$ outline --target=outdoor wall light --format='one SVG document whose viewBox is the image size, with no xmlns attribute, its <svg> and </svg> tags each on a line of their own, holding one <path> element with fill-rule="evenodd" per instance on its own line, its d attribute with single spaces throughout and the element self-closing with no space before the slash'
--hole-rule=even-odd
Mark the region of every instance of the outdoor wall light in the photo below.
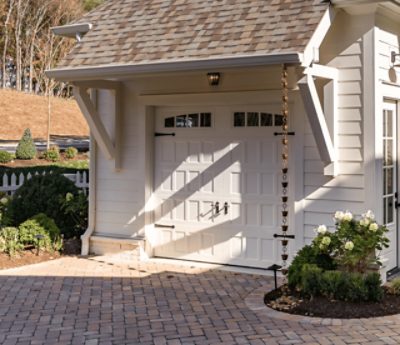
<svg viewBox="0 0 400 345">
<path fill-rule="evenodd" d="M 391 62 L 393 65 L 393 67 L 400 67 L 400 62 L 397 62 L 396 64 L 396 59 L 399 55 L 400 57 L 400 53 L 395 53 L 397 52 L 393 51 L 391 53 Z"/>
<path fill-rule="evenodd" d="M 218 86 L 220 82 L 220 77 L 221 77 L 220 73 L 216 72 L 212 72 L 207 74 L 207 78 L 210 86 Z"/>
</svg>

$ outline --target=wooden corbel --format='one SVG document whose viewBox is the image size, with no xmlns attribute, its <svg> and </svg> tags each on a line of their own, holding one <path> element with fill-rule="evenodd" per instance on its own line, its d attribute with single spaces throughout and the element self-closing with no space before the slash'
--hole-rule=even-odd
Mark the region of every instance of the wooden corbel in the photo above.
<svg viewBox="0 0 400 345">
<path fill-rule="evenodd" d="M 337 107 L 337 87 L 338 73 L 337 69 L 325 66 L 315 64 L 305 71 L 305 75 L 298 83 L 311 128 L 315 138 L 321 159 L 325 164 L 325 175 L 337 176 L 337 147 L 338 143 L 337 136 L 338 130 Z M 326 89 L 329 93 L 326 98 L 331 112 L 330 128 L 328 124 L 327 118 L 320 101 L 315 84 L 314 78 L 320 78 L 332 80 L 332 86 Z"/>
<path fill-rule="evenodd" d="M 101 151 L 108 160 L 115 159 L 115 168 L 117 171 L 121 170 L 122 165 L 121 158 L 121 133 L 122 129 L 121 120 L 121 84 L 118 82 L 103 80 L 105 81 L 87 81 L 74 83 L 74 96 L 82 112 L 88 123 L 93 136 L 97 143 Z M 89 89 L 93 90 L 100 89 L 108 89 L 114 91 L 115 103 L 115 140 L 113 142 L 110 136 L 107 132 L 96 108 L 89 96 L 88 91 Z"/>
</svg>

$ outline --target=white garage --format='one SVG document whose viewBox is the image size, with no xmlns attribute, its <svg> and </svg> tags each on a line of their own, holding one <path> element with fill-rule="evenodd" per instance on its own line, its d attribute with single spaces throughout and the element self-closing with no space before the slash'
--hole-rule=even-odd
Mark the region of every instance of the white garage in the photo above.
<svg viewBox="0 0 400 345">
<path fill-rule="evenodd" d="M 156 203 L 155 222 L 156 235 L 155 256 L 256 267 L 264 267 L 279 260 L 277 252 L 277 240 L 272 236 L 280 231 L 280 141 L 280 137 L 273 134 L 281 130 L 282 120 L 279 107 L 271 105 L 249 106 L 244 105 L 231 107 L 161 107 L 156 110 L 155 165 L 155 175 L 154 192 Z"/>
<path fill-rule="evenodd" d="M 140 260 L 153 256 L 264 268 L 285 261 L 285 246 L 273 234 L 290 235 L 289 255 L 314 239 L 316 226 L 323 224 L 334 229 L 333 214 L 338 210 L 349 211 L 358 216 L 370 209 L 374 211 L 377 221 L 389 228 L 390 248 L 380 254 L 383 260 L 382 274 L 395 270 L 400 266 L 398 189 L 399 173 L 398 127 L 400 72 L 400 7 L 396 1 L 288 1 L 284 0 L 214 1 L 127 0 L 109 2 L 90 13 L 77 23 L 54 29 L 57 34 L 80 39 L 71 52 L 48 76 L 74 85 L 75 97 L 90 126 L 91 134 L 89 226 L 82 238 L 82 253 L 104 254 L 140 250 Z M 282 151 L 288 148 L 274 132 L 295 131 L 289 138 L 288 204 L 283 202 Z M 290 105 L 287 128 L 281 126 L 282 102 Z"/>
</svg>

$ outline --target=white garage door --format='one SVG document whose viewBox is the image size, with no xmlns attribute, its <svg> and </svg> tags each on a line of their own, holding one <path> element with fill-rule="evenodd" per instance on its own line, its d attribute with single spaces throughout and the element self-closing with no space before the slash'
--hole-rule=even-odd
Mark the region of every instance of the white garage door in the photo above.
<svg viewBox="0 0 400 345">
<path fill-rule="evenodd" d="M 158 108 L 156 115 L 156 132 L 160 134 L 176 134 L 156 137 L 155 174 L 155 227 L 157 242 L 155 248 L 155 256 L 255 267 L 263 267 L 279 262 L 280 247 L 278 241 L 273 238 L 273 234 L 280 232 L 280 138 L 273 135 L 274 131 L 279 131 L 282 119 L 279 113 L 279 108 L 268 106 L 242 106 L 233 108 L 223 107 L 198 107 L 190 109 L 176 108 Z"/>
</svg>

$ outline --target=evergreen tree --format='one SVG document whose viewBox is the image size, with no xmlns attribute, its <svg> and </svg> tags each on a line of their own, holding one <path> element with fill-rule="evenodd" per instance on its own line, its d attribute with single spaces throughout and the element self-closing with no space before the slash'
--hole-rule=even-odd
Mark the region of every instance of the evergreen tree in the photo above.
<svg viewBox="0 0 400 345">
<path fill-rule="evenodd" d="M 26 160 L 32 159 L 36 156 L 36 152 L 37 153 L 35 144 L 32 138 L 31 132 L 29 128 L 27 128 L 24 132 L 24 133 L 18 144 L 16 151 L 16 157 L 17 159 Z"/>
</svg>

